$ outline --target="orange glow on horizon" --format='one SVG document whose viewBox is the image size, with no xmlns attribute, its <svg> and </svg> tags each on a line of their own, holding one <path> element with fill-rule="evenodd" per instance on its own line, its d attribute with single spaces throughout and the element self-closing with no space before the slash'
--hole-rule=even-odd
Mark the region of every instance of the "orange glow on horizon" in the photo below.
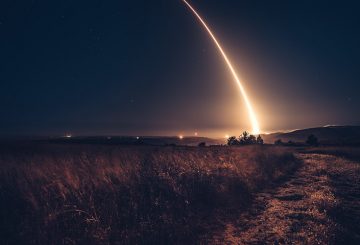
<svg viewBox="0 0 360 245">
<path fill-rule="evenodd" d="M 217 46 L 225 61 L 234 78 L 234 79 L 237 84 L 239 88 L 246 105 L 251 123 L 252 125 L 252 133 L 258 135 L 256 134 L 260 134 L 260 129 L 258 121 L 249 99 L 243 86 L 236 72 L 226 54 L 218 41 L 215 36 L 202 18 L 192 6 L 185 0 L 182 1 L 190 8 L 190 9 L 202 24 L 205 28 L 216 45 Z"/>
</svg>

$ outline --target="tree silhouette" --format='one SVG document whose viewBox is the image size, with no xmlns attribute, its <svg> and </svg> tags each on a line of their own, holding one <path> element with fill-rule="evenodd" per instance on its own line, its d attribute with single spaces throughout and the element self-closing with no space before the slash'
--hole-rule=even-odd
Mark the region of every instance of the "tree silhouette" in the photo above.
<svg viewBox="0 0 360 245">
<path fill-rule="evenodd" d="M 248 144 L 249 140 L 249 133 L 246 131 L 244 131 L 239 137 L 240 144 Z"/>
<path fill-rule="evenodd" d="M 257 136 L 252 135 L 245 131 L 237 138 L 234 136 L 228 138 L 227 144 L 230 145 L 243 145 L 264 144 L 264 142 L 260 135 L 256 137 Z"/>
<path fill-rule="evenodd" d="M 306 143 L 307 144 L 311 146 L 318 146 L 318 140 L 316 136 L 312 134 L 307 138 Z"/>
<path fill-rule="evenodd" d="M 239 142 L 235 136 L 230 137 L 228 138 L 227 143 L 229 146 L 232 145 L 239 145 Z"/>
<path fill-rule="evenodd" d="M 258 137 L 256 139 L 256 143 L 262 145 L 264 144 L 264 142 L 261 136 L 259 134 Z"/>
<path fill-rule="evenodd" d="M 256 137 L 254 135 L 250 135 L 248 138 L 247 144 L 256 144 L 257 142 Z"/>
</svg>

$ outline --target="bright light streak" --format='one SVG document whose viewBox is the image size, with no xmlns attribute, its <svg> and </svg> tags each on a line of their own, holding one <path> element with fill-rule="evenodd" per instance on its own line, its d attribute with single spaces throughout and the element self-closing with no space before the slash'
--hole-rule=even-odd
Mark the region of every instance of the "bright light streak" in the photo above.
<svg viewBox="0 0 360 245">
<path fill-rule="evenodd" d="M 252 126 L 252 133 L 255 134 L 260 134 L 260 128 L 256 116 L 249 99 L 243 86 L 236 72 L 226 54 L 218 41 L 215 36 L 202 18 L 192 6 L 185 0 L 182 1 L 190 8 L 190 9 L 202 24 L 205 28 L 215 43 L 223 57 L 237 84 L 244 99 L 248 112 L 249 116 Z"/>
</svg>

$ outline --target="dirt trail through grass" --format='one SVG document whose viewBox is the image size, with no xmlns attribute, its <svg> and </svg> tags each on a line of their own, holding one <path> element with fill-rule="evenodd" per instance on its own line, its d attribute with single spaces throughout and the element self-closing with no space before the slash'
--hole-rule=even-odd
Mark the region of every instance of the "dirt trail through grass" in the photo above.
<svg viewBox="0 0 360 245">
<path fill-rule="evenodd" d="M 257 194 L 250 209 L 233 222 L 224 224 L 225 231 L 214 235 L 207 243 L 218 244 L 323 244 L 360 244 L 360 164 L 330 155 L 310 154 L 298 154 L 297 157 L 303 161 L 302 166 L 287 181 L 276 188 Z"/>
</svg>

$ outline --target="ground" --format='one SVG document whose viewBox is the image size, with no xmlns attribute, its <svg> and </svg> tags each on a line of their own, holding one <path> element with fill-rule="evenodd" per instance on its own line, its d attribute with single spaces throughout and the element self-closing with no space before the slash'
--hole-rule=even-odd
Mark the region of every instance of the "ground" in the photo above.
<svg viewBox="0 0 360 245">
<path fill-rule="evenodd" d="M 296 157 L 302 161 L 301 167 L 286 180 L 275 188 L 269 188 L 256 195 L 250 208 L 231 221 L 223 223 L 224 229 L 216 232 L 210 237 L 205 238 L 206 243 L 217 244 L 262 244 L 266 243 L 273 244 L 360 244 L 360 166 L 358 162 L 348 160 L 336 156 L 320 154 L 297 154 Z"/>
<path fill-rule="evenodd" d="M 211 147 L 145 146 L 73 144 L 34 144 L 3 145 L 0 149 L 0 244 L 213 244 L 360 244 L 360 147 L 284 147 L 272 145 L 232 147 L 221 146 Z"/>
</svg>

